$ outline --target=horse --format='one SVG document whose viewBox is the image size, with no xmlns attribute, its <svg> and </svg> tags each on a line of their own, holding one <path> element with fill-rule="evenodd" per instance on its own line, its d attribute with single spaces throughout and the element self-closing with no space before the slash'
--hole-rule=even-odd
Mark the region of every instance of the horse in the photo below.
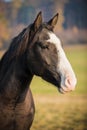
<svg viewBox="0 0 87 130">
<path fill-rule="evenodd" d="M 42 12 L 39 12 L 34 21 L 33 23 L 28 26 L 20 33 L 14 38 L 13 39 L 8 49 L 5 53 L 1 59 L 0 64 L 0 130 L 30 130 L 30 129 L 32 125 L 35 113 L 35 107 L 32 94 L 29 86 L 31 82 L 34 75 L 40 76 L 41 78 L 57 87 L 60 93 L 66 93 L 75 89 L 76 83 L 76 77 L 74 72 L 66 56 L 62 47 L 60 39 L 58 38 L 54 32 L 54 28 L 57 23 L 59 14 L 58 13 L 47 22 L 43 22 L 42 17 Z"/>
</svg>

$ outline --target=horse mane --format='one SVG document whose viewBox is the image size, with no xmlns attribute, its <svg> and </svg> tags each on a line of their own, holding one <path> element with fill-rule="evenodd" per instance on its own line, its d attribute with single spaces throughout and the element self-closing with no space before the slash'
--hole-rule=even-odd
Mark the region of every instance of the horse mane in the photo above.
<svg viewBox="0 0 87 130">
<path fill-rule="evenodd" d="M 20 33 L 19 34 L 19 35 L 14 38 L 13 39 L 10 45 L 8 50 L 7 50 L 3 56 L 0 61 L 0 73 L 2 73 L 0 76 L 0 80 L 4 77 L 4 75 L 3 77 L 4 73 L 11 63 L 13 60 L 14 62 L 15 57 L 16 59 L 23 55 L 27 48 L 29 41 L 29 39 L 30 27 L 28 27 L 26 28 Z"/>
<path fill-rule="evenodd" d="M 28 45 L 29 37 L 30 27 L 27 28 L 26 28 L 20 33 L 19 34 L 19 35 L 14 38 L 13 39 L 8 50 L 8 52 L 11 58 L 12 57 L 18 57 L 24 53 Z"/>
</svg>

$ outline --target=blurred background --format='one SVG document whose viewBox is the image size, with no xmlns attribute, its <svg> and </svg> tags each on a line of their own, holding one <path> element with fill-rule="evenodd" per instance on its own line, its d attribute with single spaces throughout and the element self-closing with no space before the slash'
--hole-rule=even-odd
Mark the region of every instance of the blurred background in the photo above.
<svg viewBox="0 0 87 130">
<path fill-rule="evenodd" d="M 35 129 L 42 130 L 75 130 L 87 130 L 87 0 L 0 0 L 0 57 L 3 55 L 9 46 L 11 42 L 11 39 L 20 33 L 23 29 L 23 28 L 27 26 L 34 21 L 35 18 L 39 11 L 42 11 L 43 15 L 44 21 L 47 21 L 54 16 L 58 11 L 59 15 L 59 18 L 57 26 L 56 24 L 55 31 L 56 35 L 60 38 L 64 46 L 64 49 L 69 60 L 76 74 L 77 78 L 77 84 L 75 92 L 72 92 L 68 94 L 63 95 L 59 93 L 55 87 L 39 78 L 39 77 L 34 76 L 33 80 L 30 87 L 31 87 L 35 102 L 36 110 L 36 112 L 34 122 L 31 130 L 37 130 Z"/>
<path fill-rule="evenodd" d="M 54 15 L 58 12 L 59 12 L 59 20 L 55 30 L 63 42 L 65 45 L 65 43 L 70 44 L 75 44 L 77 43 L 82 44 L 86 44 L 87 42 L 87 2 L 86 0 L 36 0 L 38 1 L 34 0 L 0 0 L 0 49 L 7 47 L 9 43 L 9 40 L 16 35 L 26 26 L 33 22 L 35 18 L 39 11 L 42 11 L 43 13 L 44 21 L 47 21 Z"/>
</svg>

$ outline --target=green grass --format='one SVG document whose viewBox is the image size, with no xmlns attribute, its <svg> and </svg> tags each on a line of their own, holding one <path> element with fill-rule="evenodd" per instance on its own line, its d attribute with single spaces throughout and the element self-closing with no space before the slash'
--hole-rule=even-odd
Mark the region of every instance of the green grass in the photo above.
<svg viewBox="0 0 87 130">
<path fill-rule="evenodd" d="M 81 48 L 77 47 L 68 51 L 67 53 L 69 60 L 73 67 L 75 71 L 77 78 L 77 87 L 75 93 L 86 94 L 87 94 L 87 46 L 83 47 L 79 47 Z"/>
<path fill-rule="evenodd" d="M 30 130 L 45 130 L 43 129 L 48 130 L 87 130 L 87 102 L 85 98 L 87 98 L 87 97 L 81 97 L 77 96 L 79 97 L 75 96 L 77 97 L 65 96 L 65 94 L 62 98 L 62 96 L 58 97 L 53 96 L 51 97 L 52 96 L 42 97 L 37 96 L 35 97 L 36 107 L 36 113 L 33 125 L 32 124 L 32 129 Z"/>
<path fill-rule="evenodd" d="M 77 84 L 76 89 L 75 91 L 64 95 L 59 93 L 56 88 L 50 84 L 35 76 L 32 82 L 31 87 L 33 94 L 36 108 L 36 112 L 35 117 L 31 130 L 71 130 L 87 130 L 87 75 L 87 46 L 83 47 L 84 46 L 74 46 L 76 47 L 65 48 L 65 51 L 70 62 L 76 74 L 77 78 Z"/>
</svg>

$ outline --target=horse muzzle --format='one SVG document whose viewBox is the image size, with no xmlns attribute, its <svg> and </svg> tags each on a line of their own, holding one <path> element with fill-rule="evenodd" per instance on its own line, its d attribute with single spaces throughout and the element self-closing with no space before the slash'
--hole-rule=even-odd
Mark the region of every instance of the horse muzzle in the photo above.
<svg viewBox="0 0 87 130">
<path fill-rule="evenodd" d="M 61 84 L 59 88 L 58 87 L 59 91 L 59 92 L 63 93 L 63 94 L 67 92 L 75 90 L 75 85 L 76 87 L 77 80 L 75 76 L 71 77 L 72 76 L 68 76 L 64 78 L 61 78 Z"/>
</svg>

